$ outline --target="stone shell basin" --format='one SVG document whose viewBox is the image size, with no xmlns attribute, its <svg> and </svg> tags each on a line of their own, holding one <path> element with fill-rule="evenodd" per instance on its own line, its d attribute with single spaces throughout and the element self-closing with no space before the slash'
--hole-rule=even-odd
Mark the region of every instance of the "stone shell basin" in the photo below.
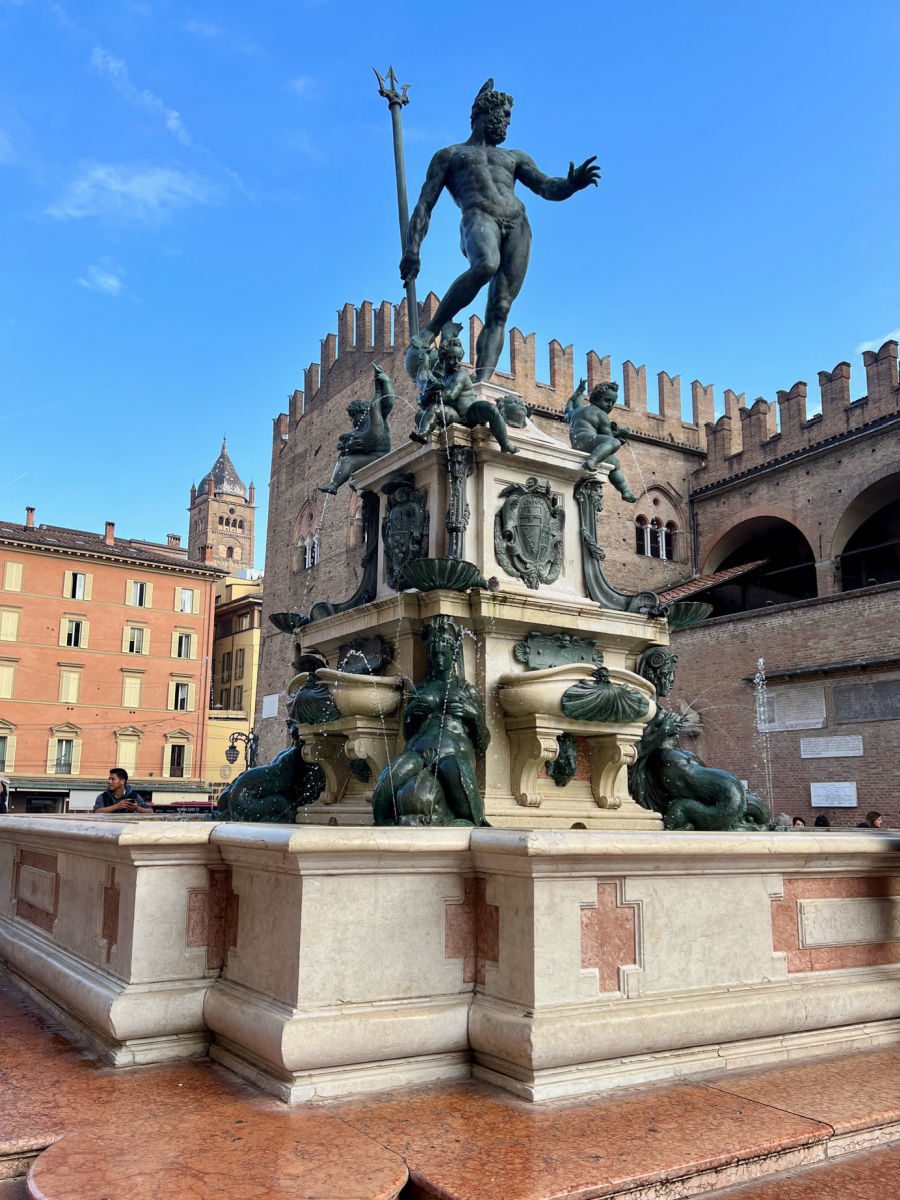
<svg viewBox="0 0 900 1200">
<path fill-rule="evenodd" d="M 503 675 L 498 679 L 498 700 L 505 714 L 510 717 L 526 717 L 540 715 L 556 717 L 566 721 L 561 708 L 562 695 L 574 684 L 592 677 L 594 668 L 589 664 L 575 663 L 542 669 Z M 652 684 L 634 672 L 623 668 L 608 668 L 611 682 L 633 688 L 646 696 L 650 703 L 648 715 L 640 720 L 642 724 L 652 719 L 656 711 L 656 694 Z"/>
<path fill-rule="evenodd" d="M 393 715 L 400 706 L 403 693 L 403 680 L 398 676 L 381 676 L 344 672 L 327 668 L 318 668 L 315 672 L 316 678 L 326 686 L 338 711 L 344 717 L 385 717 Z"/>
</svg>

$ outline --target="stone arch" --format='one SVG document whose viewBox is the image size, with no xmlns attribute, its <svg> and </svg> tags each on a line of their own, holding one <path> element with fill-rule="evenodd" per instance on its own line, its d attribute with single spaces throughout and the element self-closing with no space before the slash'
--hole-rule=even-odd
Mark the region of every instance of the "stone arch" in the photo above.
<svg viewBox="0 0 900 1200">
<path fill-rule="evenodd" d="M 705 559 L 702 575 L 756 563 L 762 564 L 721 582 L 709 590 L 708 599 L 714 606 L 715 615 L 740 612 L 813 598 L 818 595 L 816 560 L 812 545 L 796 521 L 769 512 L 747 516 L 721 535 Z"/>
<path fill-rule="evenodd" d="M 900 461 L 896 460 L 868 473 L 858 480 L 855 494 L 848 502 L 836 524 L 832 540 L 831 554 L 835 559 L 842 553 L 847 543 L 862 523 L 890 501 L 900 498 Z"/>
<path fill-rule="evenodd" d="M 792 527 L 804 540 L 814 557 L 814 536 L 797 517 L 796 511 L 776 506 L 747 506 L 741 510 L 740 518 L 736 521 L 732 516 L 723 520 L 711 535 L 703 537 L 701 565 L 701 574 L 711 573 L 719 569 L 724 561 L 747 540 L 747 535 L 754 531 L 762 531 L 767 523 L 771 525 L 781 522 Z"/>
<path fill-rule="evenodd" d="M 851 591 L 863 587 L 900 580 L 900 463 L 894 462 L 867 474 L 859 483 L 855 496 L 850 500 L 837 522 L 832 542 L 836 586 L 842 591 Z"/>
<path fill-rule="evenodd" d="M 654 483 L 649 486 L 639 499 L 635 516 L 635 552 L 641 555 L 681 561 L 687 557 L 687 545 L 685 517 L 678 496 L 664 484 Z"/>
</svg>

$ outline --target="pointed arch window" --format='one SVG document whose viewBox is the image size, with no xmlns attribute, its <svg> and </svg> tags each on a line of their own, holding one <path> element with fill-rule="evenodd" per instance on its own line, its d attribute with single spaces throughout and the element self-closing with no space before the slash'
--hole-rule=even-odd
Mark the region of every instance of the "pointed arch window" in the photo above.
<svg viewBox="0 0 900 1200">
<path fill-rule="evenodd" d="M 677 525 L 672 521 L 665 523 L 659 518 L 648 519 L 640 514 L 635 521 L 635 549 L 637 554 L 671 561 L 675 556 Z"/>
</svg>

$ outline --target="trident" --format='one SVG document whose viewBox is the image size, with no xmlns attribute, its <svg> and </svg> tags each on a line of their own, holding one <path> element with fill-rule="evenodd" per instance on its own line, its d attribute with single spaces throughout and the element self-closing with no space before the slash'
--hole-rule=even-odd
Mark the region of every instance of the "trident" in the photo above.
<svg viewBox="0 0 900 1200">
<path fill-rule="evenodd" d="M 379 85 L 379 95 L 387 99 L 391 113 L 399 222 L 401 238 L 401 253 L 405 252 L 409 220 L 401 114 L 402 107 L 408 104 L 409 84 L 404 84 L 398 91 L 398 82 L 392 65 L 385 79 L 375 70 Z M 405 282 L 409 321 L 410 335 L 418 334 L 418 313 L 415 280 L 411 279 Z"/>
</svg>

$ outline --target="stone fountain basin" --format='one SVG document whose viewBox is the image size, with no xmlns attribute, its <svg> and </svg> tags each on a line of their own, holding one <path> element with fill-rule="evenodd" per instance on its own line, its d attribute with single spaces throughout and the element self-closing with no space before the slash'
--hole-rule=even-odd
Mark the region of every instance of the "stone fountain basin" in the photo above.
<svg viewBox="0 0 900 1200">
<path fill-rule="evenodd" d="M 399 707 L 402 699 L 403 689 L 402 679 L 396 675 L 382 676 L 344 672 L 322 667 L 315 671 L 316 679 L 326 686 L 336 707 L 343 717 L 385 717 L 393 715 Z"/>
<path fill-rule="evenodd" d="M 575 663 L 531 671 L 502 675 L 498 681 L 498 700 L 505 714 L 510 717 L 525 717 L 541 715 L 558 717 L 565 721 L 561 705 L 563 694 L 577 682 L 593 677 L 593 666 L 582 663 Z M 656 711 L 655 690 L 649 682 L 634 672 L 623 668 L 609 668 L 611 682 L 638 690 L 650 700 L 650 712 L 642 721 L 649 720 Z"/>
</svg>

